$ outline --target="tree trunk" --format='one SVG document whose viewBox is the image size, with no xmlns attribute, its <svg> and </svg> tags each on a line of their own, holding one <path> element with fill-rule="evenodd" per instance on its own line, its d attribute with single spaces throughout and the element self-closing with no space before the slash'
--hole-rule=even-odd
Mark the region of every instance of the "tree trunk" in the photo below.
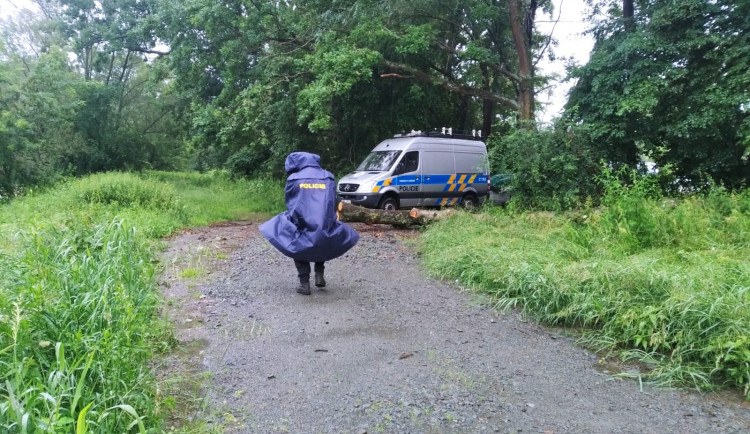
<svg viewBox="0 0 750 434">
<path fill-rule="evenodd" d="M 536 6 L 535 2 L 532 3 L 525 19 L 526 23 L 525 29 L 522 27 L 520 12 L 521 8 L 520 0 L 508 0 L 511 30 L 519 62 L 519 72 L 520 82 L 517 84 L 518 88 L 519 116 L 521 120 L 534 120 L 534 92 L 530 45 L 526 37 L 526 32 L 524 30 L 533 27 L 533 22 Z"/>
<path fill-rule="evenodd" d="M 484 138 L 489 137 L 492 131 L 492 125 L 494 124 L 495 116 L 495 102 L 488 100 L 483 100 L 483 113 L 482 136 Z"/>
<path fill-rule="evenodd" d="M 445 218 L 453 214 L 455 209 L 437 210 L 425 210 L 413 208 L 411 211 L 402 210 L 394 211 L 389 211 L 378 209 L 370 209 L 344 202 L 339 202 L 337 214 L 339 220 L 345 222 L 360 222 L 368 224 L 388 224 L 398 228 L 404 228 L 423 225 L 427 223 Z"/>
<path fill-rule="evenodd" d="M 398 227 L 408 227 L 415 224 L 414 220 L 409 215 L 409 211 L 389 211 L 378 209 L 371 209 L 344 202 L 339 202 L 337 215 L 340 221 L 347 222 L 360 222 L 370 224 L 389 224 Z"/>
<path fill-rule="evenodd" d="M 623 17 L 625 21 L 624 25 L 626 30 L 630 31 L 634 30 L 635 26 L 634 17 L 634 4 L 633 0 L 623 0 Z"/>
</svg>

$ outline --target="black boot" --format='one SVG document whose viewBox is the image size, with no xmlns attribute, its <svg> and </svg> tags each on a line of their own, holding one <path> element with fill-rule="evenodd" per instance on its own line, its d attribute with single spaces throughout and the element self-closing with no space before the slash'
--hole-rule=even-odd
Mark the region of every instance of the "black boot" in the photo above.
<svg viewBox="0 0 750 434">
<path fill-rule="evenodd" d="M 300 277 L 300 283 L 296 289 L 296 293 L 297 292 L 303 295 L 310 295 L 311 293 L 310 285 L 309 280 L 309 276 L 305 277 Z"/>
<path fill-rule="evenodd" d="M 321 288 L 325 287 L 326 285 L 323 272 L 321 271 L 316 271 L 315 274 L 315 286 Z"/>
</svg>

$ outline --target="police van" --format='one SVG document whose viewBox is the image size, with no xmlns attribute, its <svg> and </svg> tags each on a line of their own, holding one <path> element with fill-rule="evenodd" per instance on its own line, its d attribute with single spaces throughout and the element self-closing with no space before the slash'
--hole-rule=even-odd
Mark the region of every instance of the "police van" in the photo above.
<svg viewBox="0 0 750 434">
<path fill-rule="evenodd" d="M 408 207 L 435 207 L 460 204 L 468 208 L 478 206 L 488 197 L 490 176 L 486 148 L 481 139 L 481 132 L 465 135 L 453 134 L 452 129 L 444 129 L 439 132 L 429 132 L 413 131 L 409 133 L 396 135 L 379 143 L 355 170 L 341 179 L 337 185 L 339 200 L 366 207 L 393 210 Z"/>
</svg>

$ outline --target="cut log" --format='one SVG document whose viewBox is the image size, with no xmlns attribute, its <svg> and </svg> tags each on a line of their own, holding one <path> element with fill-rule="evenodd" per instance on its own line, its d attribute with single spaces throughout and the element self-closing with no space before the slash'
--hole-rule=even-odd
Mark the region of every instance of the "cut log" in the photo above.
<svg viewBox="0 0 750 434">
<path fill-rule="evenodd" d="M 344 222 L 360 222 L 370 224 L 389 224 L 395 227 L 402 228 L 422 224 L 410 217 L 410 212 L 405 210 L 401 211 L 390 211 L 378 209 L 371 209 L 355 205 L 345 202 L 339 202 L 337 214 L 340 220 Z"/>
<path fill-rule="evenodd" d="M 443 210 L 433 209 L 423 209 L 413 208 L 410 212 L 410 217 L 415 220 L 418 220 L 424 223 L 440 220 L 448 217 L 455 214 L 456 210 L 455 208 L 441 209 Z"/>
<path fill-rule="evenodd" d="M 378 209 L 371 209 L 362 207 L 345 202 L 339 202 L 337 213 L 339 220 L 346 222 L 360 222 L 370 224 L 388 224 L 396 227 L 403 228 L 422 225 L 448 217 L 454 213 L 455 209 L 437 210 L 431 210 L 414 208 L 409 211 L 403 210 L 389 211 Z"/>
</svg>

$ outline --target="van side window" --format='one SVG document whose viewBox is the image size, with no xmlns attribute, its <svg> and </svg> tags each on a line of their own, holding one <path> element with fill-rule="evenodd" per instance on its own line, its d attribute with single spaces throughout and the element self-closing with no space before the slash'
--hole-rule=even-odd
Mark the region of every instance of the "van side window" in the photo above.
<svg viewBox="0 0 750 434">
<path fill-rule="evenodd" d="M 419 151 L 411 151 L 406 153 L 402 159 L 397 165 L 394 171 L 393 176 L 405 173 L 413 172 L 417 170 L 419 165 Z"/>
<path fill-rule="evenodd" d="M 426 175 L 428 174 L 432 175 L 441 174 L 451 174 L 456 173 L 454 158 L 454 152 L 450 151 L 423 151 L 422 160 L 422 173 Z"/>
<path fill-rule="evenodd" d="M 484 154 L 476 153 L 460 153 L 458 152 L 455 154 L 456 168 L 457 173 L 487 173 L 486 158 Z"/>
</svg>

